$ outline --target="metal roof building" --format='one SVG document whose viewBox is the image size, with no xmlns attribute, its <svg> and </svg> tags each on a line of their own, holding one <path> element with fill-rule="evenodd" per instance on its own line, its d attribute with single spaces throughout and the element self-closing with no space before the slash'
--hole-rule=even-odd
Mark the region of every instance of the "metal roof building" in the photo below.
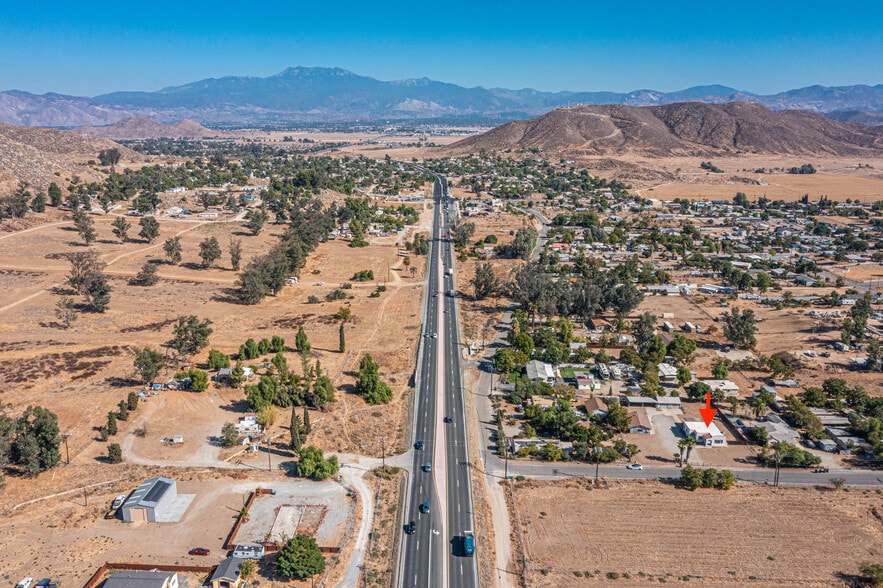
<svg viewBox="0 0 883 588">
<path fill-rule="evenodd" d="M 177 493 L 176 481 L 166 477 L 156 477 L 145 481 L 130 495 L 121 508 L 123 520 L 128 522 L 143 521 L 157 522 L 158 518 L 175 500 Z"/>
</svg>

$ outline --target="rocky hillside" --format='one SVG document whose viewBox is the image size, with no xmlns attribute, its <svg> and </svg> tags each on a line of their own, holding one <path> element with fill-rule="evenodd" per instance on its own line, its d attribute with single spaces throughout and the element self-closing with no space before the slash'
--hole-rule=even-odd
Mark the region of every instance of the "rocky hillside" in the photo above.
<svg viewBox="0 0 883 588">
<path fill-rule="evenodd" d="M 442 151 L 449 154 L 472 153 L 480 150 L 533 149 L 577 155 L 609 155 L 640 154 L 650 156 L 735 154 L 748 152 L 803 155 L 883 155 L 883 128 L 837 122 L 816 114 L 800 111 L 773 112 L 760 105 L 746 103 L 708 104 L 694 101 L 653 107 L 607 106 L 581 106 L 556 110 L 534 119 L 509 123 L 450 145 Z"/>
<path fill-rule="evenodd" d="M 116 140 L 137 140 L 171 138 L 200 139 L 225 135 L 225 133 L 210 130 L 191 120 L 184 120 L 171 125 L 163 124 L 150 119 L 135 117 L 129 117 L 108 126 L 89 126 L 73 129 L 77 133 Z"/>
<path fill-rule="evenodd" d="M 53 181 L 61 183 L 68 180 L 75 174 L 84 180 L 98 180 L 105 176 L 94 170 L 94 166 L 84 165 L 90 160 L 98 161 L 98 154 L 101 150 L 116 147 L 122 152 L 121 164 L 143 161 L 146 157 L 107 139 L 90 137 L 67 131 L 6 125 L 0 124 L 0 187 L 7 189 L 22 180 L 38 188 L 45 188 Z"/>
</svg>

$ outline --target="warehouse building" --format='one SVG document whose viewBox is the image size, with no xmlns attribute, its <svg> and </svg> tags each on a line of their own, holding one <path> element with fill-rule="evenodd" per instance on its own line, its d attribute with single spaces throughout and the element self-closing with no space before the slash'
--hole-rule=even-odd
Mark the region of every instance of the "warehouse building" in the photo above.
<svg viewBox="0 0 883 588">
<path fill-rule="evenodd" d="M 121 508 L 123 520 L 127 522 L 146 521 L 157 522 L 175 501 L 177 494 L 177 488 L 175 480 L 163 477 L 156 477 L 145 481 L 131 494 Z"/>
</svg>

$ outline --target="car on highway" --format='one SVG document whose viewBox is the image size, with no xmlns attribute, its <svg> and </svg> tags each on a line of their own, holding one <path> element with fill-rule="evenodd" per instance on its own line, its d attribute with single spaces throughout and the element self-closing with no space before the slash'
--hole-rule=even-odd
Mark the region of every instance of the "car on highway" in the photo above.
<svg viewBox="0 0 883 588">
<path fill-rule="evenodd" d="M 123 504 L 125 500 L 126 496 L 126 495 L 122 494 L 117 496 L 114 500 L 112 504 L 112 509 L 116 510 L 120 508 Z"/>
<path fill-rule="evenodd" d="M 437 333 L 434 333 L 430 336 L 434 339 L 438 338 L 437 337 Z"/>
<path fill-rule="evenodd" d="M 424 464 L 422 469 L 423 469 L 424 472 L 431 472 L 431 463 L 428 462 Z"/>
<path fill-rule="evenodd" d="M 422 503 L 419 508 L 421 513 L 426 514 L 430 513 L 430 503 L 431 502 L 427 501 L 423 503 Z"/>
<path fill-rule="evenodd" d="M 452 419 L 453 420 L 451 416 L 445 416 L 443 419 L 444 423 L 452 423 Z"/>
<path fill-rule="evenodd" d="M 632 464 L 628 464 L 625 469 L 634 470 L 643 470 L 643 464 L 634 463 Z"/>
<path fill-rule="evenodd" d="M 405 526 L 405 530 L 406 534 L 414 534 L 414 533 L 416 529 L 416 523 L 413 519 Z"/>
<path fill-rule="evenodd" d="M 424 441 L 422 440 L 418 440 L 415 444 L 414 446 L 416 450 L 423 450 L 424 448 Z"/>
<path fill-rule="evenodd" d="M 207 556 L 210 555 L 210 550 L 206 548 L 204 548 L 198 547 L 200 548 L 195 548 L 191 549 L 188 553 L 191 555 L 203 556 Z"/>
</svg>

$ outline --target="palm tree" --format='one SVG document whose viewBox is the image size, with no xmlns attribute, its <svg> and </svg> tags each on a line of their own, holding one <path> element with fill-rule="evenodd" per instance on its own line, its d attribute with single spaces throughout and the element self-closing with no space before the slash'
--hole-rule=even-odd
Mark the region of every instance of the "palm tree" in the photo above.
<svg viewBox="0 0 883 588">
<path fill-rule="evenodd" d="M 767 412 L 767 404 L 761 398 L 757 398 L 750 403 L 750 405 L 754 412 L 755 418 L 759 419 L 764 416 Z"/>
<path fill-rule="evenodd" d="M 740 402 L 737 396 L 731 396 L 727 398 L 727 400 L 731 406 L 731 413 L 734 418 L 736 415 L 736 410 Z"/>
<path fill-rule="evenodd" d="M 678 445 L 680 449 L 685 450 L 685 456 L 683 462 L 688 464 L 690 455 L 692 449 L 696 444 L 696 440 L 692 437 L 689 436 L 679 440 Z"/>
</svg>

